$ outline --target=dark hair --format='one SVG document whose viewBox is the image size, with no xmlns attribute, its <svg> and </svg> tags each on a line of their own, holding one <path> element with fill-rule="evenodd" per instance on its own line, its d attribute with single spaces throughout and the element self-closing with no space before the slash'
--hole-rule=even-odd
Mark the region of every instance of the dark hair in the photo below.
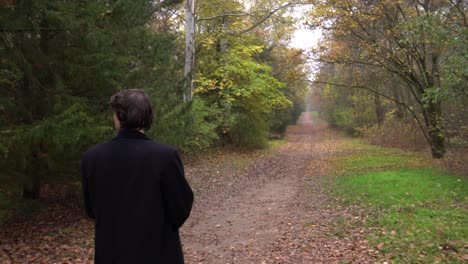
<svg viewBox="0 0 468 264">
<path fill-rule="evenodd" d="M 149 130 L 153 121 L 153 107 L 149 98 L 149 96 L 144 90 L 140 89 L 129 89 L 127 90 L 123 90 L 115 94 L 111 97 L 109 102 L 112 110 L 116 115 L 120 122 L 121 128 L 134 129 L 142 129 Z"/>
</svg>

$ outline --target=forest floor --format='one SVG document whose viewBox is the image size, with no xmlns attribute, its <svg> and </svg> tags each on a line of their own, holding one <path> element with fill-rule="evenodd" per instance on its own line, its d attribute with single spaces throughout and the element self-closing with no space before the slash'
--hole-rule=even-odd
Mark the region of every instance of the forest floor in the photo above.
<svg viewBox="0 0 468 264">
<path fill-rule="evenodd" d="M 371 146 L 338 135 L 310 113 L 303 113 L 297 125 L 289 127 L 284 140 L 274 141 L 269 149 L 252 151 L 224 148 L 212 150 L 186 163 L 186 175 L 195 193 L 195 204 L 190 218 L 181 229 L 181 233 L 186 263 L 260 263 L 378 263 L 409 260 L 434 260 L 461 263 L 468 258 L 466 241 L 467 231 L 466 203 L 468 190 L 465 179 L 449 176 L 426 177 L 427 171 L 412 171 L 429 166 L 427 160 L 414 154 Z M 0 263 L 92 263 L 94 251 L 93 238 L 93 222 L 86 218 L 82 208 L 66 200 L 49 204 L 48 208 L 29 220 L 16 221 L 0 226 Z M 394 179 L 384 182 L 386 175 L 380 175 L 377 182 L 374 174 L 409 167 L 409 171 L 397 171 L 397 175 L 418 174 L 412 177 L 418 182 L 408 182 L 404 187 L 404 178 L 398 179 L 399 188 L 394 188 Z M 430 199 L 437 196 L 450 198 L 442 204 L 427 198 L 411 195 L 419 181 L 425 183 L 428 179 L 431 185 L 421 185 L 421 193 L 429 192 Z M 379 216 L 390 219 L 394 214 L 399 220 L 390 223 L 377 222 Z M 434 210 L 420 217 L 417 210 L 426 209 L 430 205 Z M 395 196 L 403 199 L 387 206 L 382 201 L 391 201 Z M 345 171 L 360 174 L 341 177 Z M 439 218 L 438 213 L 445 218 L 438 222 L 431 220 Z M 439 183 L 439 179 L 447 179 L 450 183 Z M 364 205 L 363 200 L 373 202 Z M 385 185 L 389 189 L 378 189 Z M 415 237 L 419 233 L 427 235 Z"/>
</svg>

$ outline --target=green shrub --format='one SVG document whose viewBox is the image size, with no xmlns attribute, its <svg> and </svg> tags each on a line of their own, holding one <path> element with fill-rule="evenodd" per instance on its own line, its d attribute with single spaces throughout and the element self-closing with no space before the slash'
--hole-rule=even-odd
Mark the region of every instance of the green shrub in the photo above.
<svg viewBox="0 0 468 264">
<path fill-rule="evenodd" d="M 201 98 L 195 97 L 191 104 L 170 106 L 169 104 L 161 105 L 157 108 L 155 123 L 149 133 L 149 135 L 161 142 L 176 146 L 184 152 L 194 152 L 205 148 L 211 145 L 218 137 L 216 129 L 219 125 L 219 115 L 220 111 L 216 106 L 208 107 Z"/>
<path fill-rule="evenodd" d="M 4 158 L 0 164 L 1 170 L 0 174 L 16 174 L 25 177 L 24 181 L 28 181 L 26 172 L 31 164 L 38 162 L 43 165 L 39 166 L 47 168 L 47 177 L 62 177 L 69 178 L 77 175 L 76 162 L 80 159 L 82 152 L 95 143 L 111 136 L 113 127 L 104 125 L 105 121 L 90 116 L 81 104 L 75 104 L 63 110 L 64 111 L 29 125 L 18 126 L 0 131 L 3 139 L 3 149 L 2 154 Z"/>
<path fill-rule="evenodd" d="M 416 123 L 412 120 L 400 120 L 395 118 L 393 112 L 389 112 L 386 116 L 384 121 L 381 125 L 366 126 L 362 126 L 356 129 L 359 135 L 369 140 L 371 143 L 389 147 L 395 147 L 410 150 L 420 150 L 426 148 L 427 144 L 424 137 Z"/>
<path fill-rule="evenodd" d="M 333 120 L 332 124 L 333 124 L 351 134 L 355 131 L 356 126 L 354 113 L 352 108 L 338 107 L 335 111 L 332 116 Z"/>
<path fill-rule="evenodd" d="M 263 118 L 256 118 L 252 115 L 246 115 L 240 114 L 236 120 L 230 132 L 230 134 L 232 141 L 235 145 L 249 147 L 258 148 L 262 148 L 267 146 L 268 142 L 268 125 Z"/>
</svg>

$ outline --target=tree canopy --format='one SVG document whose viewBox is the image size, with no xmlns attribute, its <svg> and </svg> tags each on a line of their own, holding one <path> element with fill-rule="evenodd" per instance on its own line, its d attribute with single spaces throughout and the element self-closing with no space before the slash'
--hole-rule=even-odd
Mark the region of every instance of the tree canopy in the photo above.
<svg viewBox="0 0 468 264">
<path fill-rule="evenodd" d="M 326 45 L 318 52 L 319 58 L 324 64 L 317 83 L 326 84 L 336 87 L 346 87 L 366 90 L 367 94 L 374 95 L 377 108 L 381 107 L 381 99 L 388 100 L 409 112 L 420 128 L 423 136 L 431 147 L 432 155 L 438 159 L 445 154 L 445 143 L 447 135 L 445 108 L 444 103 L 452 99 L 466 100 L 466 66 L 467 62 L 466 51 L 467 44 L 466 3 L 462 1 L 411 0 L 403 1 L 360 1 L 338 0 L 336 1 L 317 1 L 316 8 L 311 15 L 310 24 L 326 29 Z M 377 109 L 377 120 L 382 120 L 382 110 Z"/>
</svg>

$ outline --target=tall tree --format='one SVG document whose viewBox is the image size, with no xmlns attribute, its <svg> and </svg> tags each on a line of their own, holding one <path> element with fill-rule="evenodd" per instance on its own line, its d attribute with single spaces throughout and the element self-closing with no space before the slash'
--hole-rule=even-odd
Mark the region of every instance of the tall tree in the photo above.
<svg viewBox="0 0 468 264">
<path fill-rule="evenodd" d="M 348 52 L 344 49 L 327 52 L 322 60 L 332 63 L 338 63 L 350 66 L 355 65 L 365 65 L 369 67 L 382 69 L 398 77 L 405 84 L 405 88 L 409 92 L 419 108 L 416 112 L 406 105 L 407 110 L 412 111 L 414 117 L 421 126 L 421 130 L 429 145 L 434 158 L 441 158 L 445 152 L 445 132 L 442 103 L 446 97 L 447 91 L 454 85 L 447 82 L 447 77 L 453 75 L 448 69 L 450 58 L 456 57 L 466 62 L 466 58 L 462 52 L 467 41 L 466 12 L 466 3 L 462 1 L 436 0 L 370 1 L 333 0 L 331 1 L 317 1 L 312 23 L 329 31 L 329 37 L 335 41 L 347 40 L 359 53 Z M 364 88 L 385 96 L 391 100 L 398 101 L 390 92 L 382 93 L 374 88 L 361 83 L 342 83 L 341 85 L 358 88 Z"/>
<path fill-rule="evenodd" d="M 186 33 L 185 42 L 185 64 L 184 71 L 185 89 L 183 98 L 185 102 L 191 102 L 193 95 L 193 69 L 195 61 L 195 0 L 186 0 L 185 15 L 185 29 Z"/>
<path fill-rule="evenodd" d="M 154 87 L 164 87 L 166 83 L 174 83 L 168 73 L 174 60 L 170 51 L 175 39 L 171 35 L 151 31 L 148 23 L 160 5 L 152 1 L 139 0 L 135 1 L 16 1 L 0 6 L 0 70 L 0 155 L 0 177 L 14 177 L 12 181 L 24 183 L 24 197 L 38 198 L 41 182 L 55 177 L 65 179 L 76 175 L 76 163 L 83 149 L 102 138 L 111 134 L 113 130 L 104 128 L 107 123 L 103 116 L 108 114 L 106 106 L 109 95 L 122 88 L 138 86 L 150 90 Z"/>
</svg>

